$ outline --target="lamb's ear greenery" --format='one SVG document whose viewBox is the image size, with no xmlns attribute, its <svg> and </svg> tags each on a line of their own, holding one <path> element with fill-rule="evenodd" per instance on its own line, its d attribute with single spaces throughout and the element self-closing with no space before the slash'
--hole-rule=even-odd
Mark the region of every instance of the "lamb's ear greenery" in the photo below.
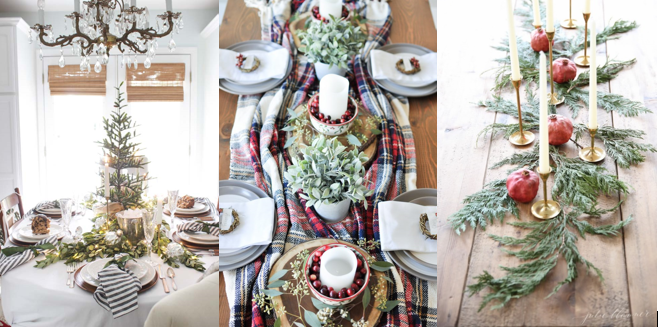
<svg viewBox="0 0 658 327">
<path fill-rule="evenodd" d="M 346 69 L 348 61 L 362 49 L 367 38 L 361 30 L 359 26 L 353 26 L 349 21 L 345 21 L 338 19 L 332 17 L 326 24 L 319 21 L 315 21 L 311 23 L 306 31 L 299 31 L 298 36 L 301 40 L 302 46 L 299 50 L 303 51 L 309 60 L 314 63 L 318 62 L 330 65 L 330 67 L 336 66 Z"/>
<path fill-rule="evenodd" d="M 311 145 L 302 150 L 303 160 L 295 159 L 284 174 L 294 191 L 302 189 L 305 194 L 299 194 L 306 202 L 306 206 L 309 207 L 317 203 L 331 204 L 347 199 L 357 202 L 363 201 L 367 209 L 366 196 L 370 196 L 373 192 L 364 185 L 366 182 L 364 178 L 365 172 L 364 163 L 369 159 L 366 155 L 356 149 L 346 151 L 347 147 L 335 138 L 327 139 L 322 135 L 313 140 Z"/>
</svg>

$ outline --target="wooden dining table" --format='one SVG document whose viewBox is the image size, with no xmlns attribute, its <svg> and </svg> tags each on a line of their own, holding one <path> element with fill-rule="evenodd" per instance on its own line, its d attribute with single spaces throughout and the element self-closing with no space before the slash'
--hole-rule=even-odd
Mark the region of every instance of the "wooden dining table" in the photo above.
<svg viewBox="0 0 658 327">
<path fill-rule="evenodd" d="M 409 119 L 414 138 L 417 167 L 417 188 L 437 188 L 437 98 L 435 94 L 429 96 L 409 99 Z M 393 23 L 390 35 L 391 43 L 411 43 L 425 47 L 433 51 L 437 51 L 437 31 L 434 24 L 429 2 L 425 0 L 414 0 L 412 1 L 389 1 Z M 242 0 L 230 0 L 227 5 L 219 32 L 219 48 L 225 48 L 236 43 L 244 41 L 261 39 L 260 30 L 260 19 L 255 8 L 247 8 Z M 230 140 L 233 123 L 235 118 L 238 96 L 219 90 L 219 180 L 228 179 L 230 163 Z M 230 315 L 229 304 L 224 291 L 225 287 L 223 278 L 220 274 L 220 326 L 228 326 Z"/>
<path fill-rule="evenodd" d="M 490 238 L 489 234 L 504 236 L 521 237 L 525 234 L 519 229 L 497 221 L 486 228 L 468 229 L 459 236 L 452 230 L 447 218 L 463 207 L 464 198 L 482 189 L 486 183 L 506 177 L 510 166 L 494 169 L 487 168 L 512 154 L 529 151 L 533 146 L 515 147 L 500 135 L 493 137 L 488 133 L 478 139 L 478 133 L 491 123 L 515 124 L 517 119 L 508 115 L 491 112 L 477 106 L 478 101 L 492 98 L 494 74 L 484 72 L 499 65 L 493 60 L 506 54 L 493 48 L 508 35 L 506 6 L 500 1 L 479 1 L 476 10 L 469 10 L 463 2 L 451 1 L 439 10 L 439 22 L 453 13 L 468 12 L 468 21 L 477 22 L 475 29 L 463 29 L 461 33 L 439 33 L 439 44 L 453 44 L 451 51 L 438 51 L 439 72 L 438 97 L 441 101 L 441 117 L 438 128 L 439 134 L 438 187 L 440 231 L 438 235 L 438 326 L 656 326 L 656 153 L 647 153 L 647 161 L 626 169 L 618 166 L 608 156 L 602 164 L 608 172 L 634 187 L 619 210 L 588 221 L 593 225 L 612 224 L 633 216 L 634 220 L 614 237 L 589 236 L 576 242 L 580 253 L 602 271 L 605 280 L 602 284 L 595 273 L 580 266 L 576 280 L 565 285 L 555 294 L 546 298 L 567 273 L 566 261 L 560 259 L 556 267 L 530 295 L 512 300 L 502 309 L 490 310 L 492 304 L 478 311 L 481 302 L 489 289 L 469 297 L 466 286 L 477 282 L 474 278 L 486 270 L 496 278 L 505 276 L 500 266 L 515 267 L 520 263 L 518 259 L 501 251 L 502 245 Z M 621 60 L 637 59 L 637 63 L 609 82 L 598 85 L 599 91 L 620 94 L 647 107 L 652 113 L 629 117 L 598 110 L 599 124 L 623 128 L 640 129 L 648 134 L 638 142 L 656 145 L 656 48 L 655 33 L 658 29 L 655 17 L 656 1 L 642 0 L 624 1 L 604 0 L 592 2 L 592 17 L 599 32 L 618 19 L 637 21 L 639 26 L 634 30 L 597 47 L 597 62 L 602 66 L 607 58 Z M 554 1 L 555 24 L 569 16 L 569 1 Z M 530 213 L 530 204 L 519 204 L 520 221 L 537 221 Z M 610 208 L 620 200 L 619 194 L 599 197 L 602 208 Z M 570 142 L 559 149 L 570 157 L 578 157 L 577 147 Z M 529 34 L 521 29 L 521 19 L 516 16 L 516 37 L 528 39 Z M 583 23 L 582 5 L 574 1 L 573 16 Z M 587 107 L 583 107 L 574 123 L 587 123 Z M 564 104 L 558 107 L 558 114 L 571 117 L 571 113 Z M 506 99 L 516 101 L 512 90 L 500 94 Z M 521 100 L 525 102 L 524 83 L 521 87 Z M 505 222 L 516 221 L 511 215 L 506 215 Z M 517 9 L 523 0 L 513 0 Z M 553 180 L 552 175 L 548 182 L 549 191 Z M 573 36 L 576 31 L 564 31 Z M 588 136 L 581 142 L 590 142 Z"/>
</svg>

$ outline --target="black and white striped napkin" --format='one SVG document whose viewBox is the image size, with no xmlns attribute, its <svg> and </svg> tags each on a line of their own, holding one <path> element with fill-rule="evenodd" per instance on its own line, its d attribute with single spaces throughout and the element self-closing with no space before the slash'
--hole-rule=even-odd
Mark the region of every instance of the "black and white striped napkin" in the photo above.
<svg viewBox="0 0 658 327">
<path fill-rule="evenodd" d="M 188 222 L 177 225 L 178 232 L 205 232 L 211 235 L 219 237 L 220 232 L 220 228 L 207 224 L 200 222 Z"/>
<path fill-rule="evenodd" d="M 106 310 L 111 312 L 114 319 L 130 313 L 138 308 L 138 292 L 142 287 L 140 281 L 130 269 L 121 270 L 116 264 L 112 264 L 99 272 L 99 285 L 93 295 L 97 303 Z"/>
<path fill-rule="evenodd" d="M 18 266 L 23 264 L 31 260 L 36 256 L 33 250 L 27 249 L 25 251 L 7 256 L 3 253 L 0 252 L 0 276 L 4 275 L 7 272 Z M 52 235 L 36 243 L 35 246 L 42 245 L 48 243 L 54 245 L 57 241 L 57 235 Z M 37 249 L 36 248 L 37 252 L 41 252 L 44 250 Z"/>
</svg>

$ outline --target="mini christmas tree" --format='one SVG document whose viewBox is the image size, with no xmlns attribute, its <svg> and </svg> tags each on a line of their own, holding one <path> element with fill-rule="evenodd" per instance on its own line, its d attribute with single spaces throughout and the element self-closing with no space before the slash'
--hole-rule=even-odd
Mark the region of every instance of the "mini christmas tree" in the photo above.
<svg viewBox="0 0 658 327">
<path fill-rule="evenodd" d="M 104 156 L 114 170 L 110 172 L 110 193 L 109 198 L 111 202 L 120 203 L 125 208 L 140 208 L 144 206 L 142 195 L 144 191 L 144 182 L 151 180 L 147 173 L 142 174 L 136 173 L 130 175 L 130 171 L 139 172 L 148 163 L 145 158 L 137 155 L 140 144 L 135 142 L 134 138 L 138 136 L 135 130 L 137 126 L 129 115 L 121 110 L 125 107 L 122 89 L 123 82 L 117 88 L 117 98 L 114 104 L 115 111 L 111 113 L 110 119 L 103 118 L 104 129 L 107 136 L 102 142 L 98 142 L 102 147 Z M 100 175 L 102 179 L 101 185 L 97 190 L 98 196 L 105 197 L 104 182 L 104 171 L 101 170 Z"/>
</svg>

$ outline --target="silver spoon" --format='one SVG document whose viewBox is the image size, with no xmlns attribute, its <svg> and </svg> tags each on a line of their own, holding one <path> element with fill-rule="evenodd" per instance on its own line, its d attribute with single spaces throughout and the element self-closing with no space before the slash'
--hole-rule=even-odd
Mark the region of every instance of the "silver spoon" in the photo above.
<svg viewBox="0 0 658 327">
<path fill-rule="evenodd" d="M 170 278 L 171 278 L 172 282 L 172 287 L 175 291 L 177 290 L 177 286 L 174 279 L 175 275 L 174 269 L 170 267 L 167 269 L 167 273 Z"/>
</svg>

